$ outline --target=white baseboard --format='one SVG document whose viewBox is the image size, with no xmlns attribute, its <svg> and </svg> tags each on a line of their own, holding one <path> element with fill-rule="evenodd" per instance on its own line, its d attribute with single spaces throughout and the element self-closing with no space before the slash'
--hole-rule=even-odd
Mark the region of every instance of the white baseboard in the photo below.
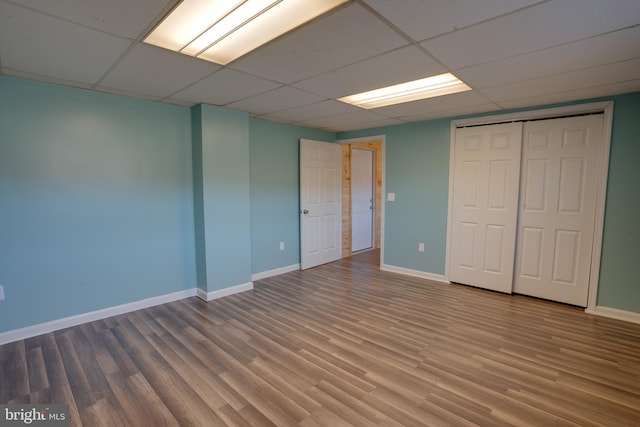
<svg viewBox="0 0 640 427">
<path fill-rule="evenodd" d="M 300 263 L 278 268 L 257 273 L 253 274 L 251 278 L 253 282 L 259 280 L 266 278 L 283 274 L 293 271 L 296 271 L 300 269 Z"/>
<path fill-rule="evenodd" d="M 0 333 L 0 345 L 32 337 L 73 326 L 122 314 L 178 300 L 195 296 L 196 292 L 195 288 L 163 295 L 129 303 L 72 316 L 47 322 L 18 329 Z"/>
<path fill-rule="evenodd" d="M 196 295 L 203 300 L 208 301 L 242 292 L 248 291 L 253 289 L 253 282 L 249 282 L 247 283 L 241 284 L 218 290 L 209 292 L 207 292 L 197 287 Z"/>
<path fill-rule="evenodd" d="M 399 267 L 386 264 L 382 264 L 380 268 L 381 270 L 400 274 L 427 279 L 430 280 L 449 284 L 450 282 L 446 280 L 444 275 L 437 274 L 416 270 Z"/>
<path fill-rule="evenodd" d="M 640 313 L 633 312 L 612 308 L 600 306 L 596 306 L 596 307 L 592 309 L 586 308 L 585 313 L 601 316 L 615 319 L 630 322 L 640 324 Z"/>
</svg>

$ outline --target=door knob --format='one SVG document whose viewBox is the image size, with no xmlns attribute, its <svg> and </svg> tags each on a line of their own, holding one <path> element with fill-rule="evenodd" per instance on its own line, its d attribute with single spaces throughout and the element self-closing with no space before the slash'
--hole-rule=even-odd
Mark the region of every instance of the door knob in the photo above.
<svg viewBox="0 0 640 427">
<path fill-rule="evenodd" d="M 306 215 L 307 213 L 308 215 L 309 211 L 305 209 L 305 211 L 304 209 L 302 213 Z"/>
</svg>

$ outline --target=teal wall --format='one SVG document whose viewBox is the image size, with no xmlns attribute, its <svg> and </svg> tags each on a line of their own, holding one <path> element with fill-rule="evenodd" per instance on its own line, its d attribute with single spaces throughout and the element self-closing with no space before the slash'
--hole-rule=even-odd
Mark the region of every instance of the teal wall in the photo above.
<svg viewBox="0 0 640 427">
<path fill-rule="evenodd" d="M 206 105 L 200 105 L 192 109 L 195 136 L 193 140 L 195 178 L 203 177 L 195 187 L 196 213 L 196 228 L 198 255 L 198 286 L 208 292 L 251 282 L 251 237 L 249 169 L 249 121 L 247 113 Z"/>
<path fill-rule="evenodd" d="M 6 300 L 0 302 L 0 332 L 195 287 L 190 118 L 189 108 L 161 104 L 0 76 L 0 285 L 4 286 Z"/>
<path fill-rule="evenodd" d="M 249 118 L 247 114 L 208 105 L 191 109 L 0 76 L 0 285 L 4 285 L 6 300 L 0 303 L 0 332 L 6 331 L 199 286 L 207 292 L 248 282 L 252 274 L 299 263 L 298 140 L 304 138 L 328 141 L 375 135 L 386 135 L 386 191 L 396 193 L 396 202 L 385 202 L 385 262 L 390 265 L 444 275 L 446 236 L 450 119 L 439 120 L 336 134 Z M 640 287 L 635 268 L 640 255 L 640 228 L 636 213 L 640 207 L 640 169 L 635 164 L 640 155 L 640 93 L 612 97 L 615 105 L 598 305 L 640 313 Z M 425 253 L 417 252 L 417 243 L 425 242 Z M 279 251 L 279 241 L 285 241 L 286 251 Z"/>
<path fill-rule="evenodd" d="M 196 261 L 196 286 L 207 293 L 207 268 L 205 226 L 204 199 L 203 166 L 202 123 L 202 115 L 198 107 L 194 107 L 191 111 L 192 158 L 193 184 L 194 222 L 195 253 Z"/>
<path fill-rule="evenodd" d="M 373 134 L 386 134 L 385 172 L 387 193 L 395 193 L 395 202 L 385 202 L 384 251 L 384 263 L 390 265 L 437 274 L 444 274 L 445 252 L 442 248 L 446 246 L 446 235 L 448 200 L 449 125 L 449 120 L 438 120 L 425 123 L 417 123 L 391 127 Z M 425 252 L 418 252 L 418 243 L 425 243 Z"/>
<path fill-rule="evenodd" d="M 640 221 L 638 213 L 640 212 L 640 168 L 637 163 L 640 158 L 640 93 L 615 97 L 614 114 L 605 218 L 598 301 L 598 305 L 640 313 L 640 281 L 638 271 L 638 266 L 640 259 Z"/>
<path fill-rule="evenodd" d="M 300 262 L 299 229 L 299 138 L 332 142 L 336 139 L 334 133 L 320 131 L 257 119 L 251 119 L 250 123 L 251 237 L 252 263 L 252 273 L 258 273 L 282 267 L 291 266 Z M 285 242 L 285 251 L 278 250 L 280 241 Z"/>
<path fill-rule="evenodd" d="M 445 265 L 449 162 L 450 122 L 454 118 L 341 133 L 337 135 L 338 140 L 386 134 L 386 192 L 396 192 L 396 202 L 385 202 L 385 264 L 436 274 L 444 274 Z M 607 98 L 615 100 L 610 162 L 598 301 L 598 305 L 640 313 L 640 284 L 636 268 L 640 255 L 640 221 L 636 218 L 640 206 L 640 170 L 635 161 L 640 158 L 640 92 Z M 417 252 L 417 242 L 425 242 L 425 254 Z M 602 99 L 583 101 L 594 102 Z"/>
</svg>

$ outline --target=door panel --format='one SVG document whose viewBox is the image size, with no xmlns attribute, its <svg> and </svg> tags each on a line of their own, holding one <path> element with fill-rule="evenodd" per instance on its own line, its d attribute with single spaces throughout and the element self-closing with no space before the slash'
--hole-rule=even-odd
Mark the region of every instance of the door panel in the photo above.
<svg viewBox="0 0 640 427">
<path fill-rule="evenodd" d="M 518 198 L 522 128 L 521 122 L 495 125 L 457 129 L 454 149 L 453 198 L 449 277 L 451 281 L 508 293 L 512 291 Z"/>
<path fill-rule="evenodd" d="M 602 143 L 602 115 L 587 116 L 529 122 L 525 124 L 524 131 L 523 172 L 521 186 L 522 195 L 519 212 L 514 292 L 586 307 L 588 294 L 596 203 L 596 187 Z"/>
<path fill-rule="evenodd" d="M 374 155 L 373 151 L 353 148 L 351 155 L 351 191 L 352 213 L 352 225 L 351 248 L 352 252 L 367 249 L 373 247 L 373 209 L 374 187 Z"/>
<path fill-rule="evenodd" d="M 341 149 L 339 144 L 307 140 L 300 140 L 300 184 L 301 268 L 304 269 L 336 260 L 341 257 L 341 246 L 340 242 L 341 234 Z"/>
</svg>

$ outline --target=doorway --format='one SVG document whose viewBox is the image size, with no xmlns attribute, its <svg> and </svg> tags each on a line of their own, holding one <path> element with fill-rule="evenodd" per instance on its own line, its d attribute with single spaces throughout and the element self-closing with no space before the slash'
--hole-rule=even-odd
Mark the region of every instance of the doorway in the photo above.
<svg viewBox="0 0 640 427">
<path fill-rule="evenodd" d="M 383 192 L 384 136 L 338 141 L 342 146 L 342 257 L 349 257 L 354 252 L 365 250 L 357 242 L 354 248 L 353 243 L 353 223 L 352 182 L 354 177 L 352 171 L 352 155 L 354 150 L 367 151 L 372 154 L 373 172 L 373 200 L 371 212 L 372 224 L 371 229 L 372 241 L 368 249 L 380 249 L 382 240 Z M 381 264 L 384 257 L 381 253 Z"/>
<path fill-rule="evenodd" d="M 351 251 L 353 253 L 373 248 L 374 200 L 375 174 L 374 176 L 375 155 L 374 151 L 366 149 L 353 148 L 351 152 Z"/>
</svg>

